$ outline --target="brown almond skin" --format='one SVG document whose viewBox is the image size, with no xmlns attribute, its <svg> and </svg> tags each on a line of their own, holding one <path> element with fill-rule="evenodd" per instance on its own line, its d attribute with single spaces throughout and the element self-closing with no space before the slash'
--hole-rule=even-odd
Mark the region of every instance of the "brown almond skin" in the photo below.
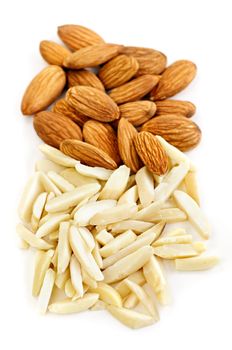
<svg viewBox="0 0 232 350">
<path fill-rule="evenodd" d="M 83 131 L 83 136 L 85 141 L 94 146 L 101 149 L 111 157 L 118 165 L 121 164 L 121 159 L 119 154 L 117 137 L 115 132 L 111 125 L 107 123 L 103 123 L 93 120 L 89 120 L 84 124 Z"/>
<path fill-rule="evenodd" d="M 70 87 L 78 85 L 88 86 L 93 87 L 102 91 L 106 91 L 105 90 L 104 86 L 98 77 L 93 72 L 83 69 L 81 70 L 69 70 L 67 73 L 68 88 L 69 87 Z"/>
<path fill-rule="evenodd" d="M 96 33 L 90 29 L 83 26 L 70 24 L 68 25 L 63 25 L 58 27 L 58 34 L 60 38 L 70 49 L 75 51 L 87 46 L 99 44 L 104 43 L 104 40 Z"/>
<path fill-rule="evenodd" d="M 82 133 L 80 127 L 69 119 L 59 114 L 53 112 L 47 111 L 43 111 L 38 113 L 34 117 L 34 128 L 38 135 L 43 141 L 49 145 L 54 147 L 59 148 L 60 144 L 63 140 L 71 138 L 79 140 L 82 140 Z"/>
<path fill-rule="evenodd" d="M 109 92 L 109 96 L 118 104 L 121 104 L 138 100 L 145 96 L 147 94 L 158 84 L 159 80 L 159 76 L 151 75 L 144 75 L 142 76 L 134 79 L 129 82 L 128 82 L 121 86 L 113 89 Z"/>
<path fill-rule="evenodd" d="M 156 116 L 164 115 L 169 114 L 175 114 L 184 116 L 188 118 L 190 118 L 195 114 L 196 110 L 196 106 L 192 103 L 188 101 L 174 100 L 170 100 L 166 99 L 161 101 L 156 101 L 157 110 L 156 112 Z"/>
<path fill-rule="evenodd" d="M 70 106 L 74 108 L 78 112 L 91 118 L 103 122 L 110 122 L 114 120 L 119 118 L 119 108 L 111 98 L 105 93 L 97 89 L 91 87 L 81 86 L 74 86 L 68 90 L 66 96 L 66 100 Z"/>
<path fill-rule="evenodd" d="M 131 57 L 124 55 L 118 55 L 105 64 L 100 70 L 98 74 L 106 89 L 111 89 L 120 86 L 125 83 L 127 82 L 135 75 L 139 68 L 139 64 L 135 58 L 131 56 Z"/>
<path fill-rule="evenodd" d="M 162 52 L 152 49 L 140 47 L 135 47 L 127 46 L 129 47 L 124 47 L 122 53 L 132 56 L 138 61 L 139 65 L 139 69 L 135 76 L 138 76 L 148 74 L 153 74 L 157 75 L 162 73 L 164 70 L 166 66 L 167 62 L 167 58 Z"/>
<path fill-rule="evenodd" d="M 66 78 L 65 73 L 61 67 L 54 65 L 50 65 L 42 70 L 39 74 L 36 75 L 30 83 L 25 92 L 22 101 L 21 106 L 21 110 L 24 115 L 31 115 L 45 109 L 60 96 L 65 86 L 66 82 Z"/>
<path fill-rule="evenodd" d="M 140 168 L 142 164 L 141 163 L 135 148 L 135 146 L 133 142 L 134 139 L 138 133 L 136 129 L 127 119 L 123 118 L 122 117 L 119 121 L 118 126 L 118 143 L 119 151 L 121 158 L 126 166 L 127 166 L 131 169 L 133 173 L 136 173 Z"/>
<path fill-rule="evenodd" d="M 187 151 L 197 146 L 201 139 L 201 131 L 197 124 L 187 118 L 182 116 L 172 115 L 164 115 L 157 117 L 153 118 L 147 122 L 142 126 L 142 131 L 146 131 L 152 133 L 152 134 L 161 136 L 168 142 L 182 151 Z"/>
<path fill-rule="evenodd" d="M 152 90 L 151 94 L 151 98 L 153 101 L 166 99 L 178 93 L 187 87 L 195 77 L 197 69 L 195 64 L 193 62 L 186 60 L 180 60 L 173 63 L 173 64 L 166 68 L 162 75 L 158 85 Z"/>
<path fill-rule="evenodd" d="M 44 59 L 47 62 L 52 65 L 57 65 L 62 66 L 63 64 L 64 59 L 69 55 L 71 54 L 71 51 L 70 51 L 66 48 L 52 41 L 45 40 L 40 42 L 40 46 L 39 48 L 41 55 Z"/>
<path fill-rule="evenodd" d="M 65 67 L 74 69 L 78 69 L 91 67 L 95 67 L 108 61 L 112 58 L 118 55 L 118 54 L 122 49 L 123 46 L 114 44 L 98 44 L 100 45 L 95 45 L 82 48 L 78 50 L 66 57 L 63 63 Z"/>
<path fill-rule="evenodd" d="M 85 142 L 70 139 L 62 142 L 60 146 L 60 150 L 65 154 L 73 158 L 78 160 L 87 165 L 92 166 L 104 167 L 104 168 L 113 170 L 117 168 L 117 165 L 113 159 L 106 153 L 100 149 L 96 147 Z"/>
<path fill-rule="evenodd" d="M 53 112 L 58 113 L 70 119 L 81 127 L 89 120 L 89 118 L 79 113 L 67 103 L 67 102 L 64 98 L 59 100 L 53 105 L 52 110 Z"/>
<path fill-rule="evenodd" d="M 139 126 L 146 122 L 153 117 L 156 112 L 156 104 L 153 102 L 143 100 L 145 101 L 140 101 L 130 102 L 123 104 L 119 106 L 120 113 L 120 117 L 123 118 L 127 119 L 131 124 L 135 126 Z"/>
<path fill-rule="evenodd" d="M 135 137 L 134 142 L 136 149 L 136 150 L 143 162 L 151 172 L 156 174 L 157 175 L 164 175 L 168 170 L 168 158 L 166 153 L 162 147 L 160 143 L 156 138 L 155 136 L 148 132 L 142 131 Z"/>
</svg>

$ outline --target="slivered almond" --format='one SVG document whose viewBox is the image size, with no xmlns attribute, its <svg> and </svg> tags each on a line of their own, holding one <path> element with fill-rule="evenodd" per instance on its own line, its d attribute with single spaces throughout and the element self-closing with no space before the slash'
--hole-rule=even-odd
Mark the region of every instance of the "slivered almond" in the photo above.
<svg viewBox="0 0 232 350">
<path fill-rule="evenodd" d="M 55 172 L 53 171 L 49 171 L 47 174 L 47 175 L 52 182 L 63 192 L 69 192 L 74 190 L 76 188 L 73 185 L 61 176 Z"/>
<path fill-rule="evenodd" d="M 118 200 L 118 204 L 131 203 L 136 203 L 138 199 L 138 190 L 137 185 L 134 185 L 134 186 L 130 188 L 125 192 L 122 194 Z"/>
<path fill-rule="evenodd" d="M 111 255 L 124 248 L 136 240 L 137 237 L 133 231 L 129 230 L 119 235 L 108 243 L 104 245 L 105 246 L 101 248 L 100 251 L 101 256 L 105 258 Z"/>
<path fill-rule="evenodd" d="M 113 224 L 107 226 L 111 231 L 113 233 L 120 233 L 126 230 L 132 229 L 131 230 L 137 233 L 139 233 L 143 232 L 147 230 L 153 226 L 153 224 L 149 222 L 142 221 L 130 219 L 128 220 L 120 221 Z M 136 213 L 132 216 L 136 216 L 137 212 Z"/>
<path fill-rule="evenodd" d="M 59 227 L 58 246 L 57 244 L 58 249 L 57 254 L 58 254 L 57 259 L 57 270 L 58 274 L 62 273 L 65 271 L 69 264 L 71 256 L 71 248 L 69 242 L 69 230 L 70 224 L 67 222 L 62 222 Z"/>
<path fill-rule="evenodd" d="M 43 250 L 47 250 L 53 247 L 53 245 L 48 243 L 42 239 L 41 239 L 36 236 L 22 224 L 18 224 L 16 228 L 18 234 L 20 238 L 27 242 L 30 246 L 35 248 Z"/>
<path fill-rule="evenodd" d="M 99 212 L 106 209 L 115 207 L 117 203 L 116 202 L 115 200 L 111 200 L 107 199 L 109 200 L 102 200 L 95 202 L 90 202 L 85 204 L 76 211 L 74 217 L 75 223 L 76 223 L 80 226 L 85 226 L 89 225 L 90 221 L 94 215 L 95 215 Z"/>
<path fill-rule="evenodd" d="M 72 284 L 75 290 L 79 297 L 83 297 L 83 293 L 84 294 L 82 281 L 81 268 L 79 263 L 77 259 L 74 254 L 73 254 L 70 261 L 70 273 Z"/>
<path fill-rule="evenodd" d="M 49 250 L 46 252 L 38 250 L 35 257 L 35 261 L 34 272 L 32 288 L 32 295 L 34 296 L 38 296 L 43 283 L 46 272 L 48 269 L 50 265 L 52 256 L 53 256 L 54 252 L 53 250 Z"/>
<path fill-rule="evenodd" d="M 98 294 L 94 293 L 86 293 L 83 297 L 73 301 L 69 299 L 59 302 L 54 303 L 49 306 L 49 311 L 53 313 L 62 314 L 68 314 L 81 312 L 85 311 L 94 305 L 98 299 Z"/>
<path fill-rule="evenodd" d="M 120 307 L 122 306 L 122 300 L 120 295 L 114 288 L 107 284 L 103 282 L 98 282 L 97 287 L 93 289 L 90 289 L 90 292 L 99 294 L 99 299 L 103 301 L 107 304 L 110 305 L 114 305 Z"/>
<path fill-rule="evenodd" d="M 119 168 L 115 170 L 107 181 L 102 190 L 100 194 L 99 199 L 113 199 L 118 200 L 118 198 L 122 195 L 126 188 L 128 180 L 129 180 L 130 170 L 127 166 L 123 165 L 119 167 Z"/>
<path fill-rule="evenodd" d="M 77 162 L 76 167 L 75 167 L 77 172 L 82 175 L 85 176 L 87 176 L 91 178 L 95 178 L 101 180 L 107 180 L 111 175 L 113 171 L 102 167 L 92 167 L 86 166 L 84 165 L 79 162 Z"/>
<path fill-rule="evenodd" d="M 52 293 L 53 287 L 55 282 L 55 278 L 56 274 L 54 270 L 50 268 L 49 268 L 46 273 L 45 276 L 40 293 L 39 298 L 39 308 L 41 313 L 46 313 L 48 306 Z"/>
<path fill-rule="evenodd" d="M 153 250 L 153 252 L 155 255 L 164 259 L 175 259 L 180 258 L 193 257 L 198 255 L 198 252 L 194 249 L 193 245 L 189 244 L 175 244 L 171 245 L 163 245 L 158 247 L 154 247 Z"/>
<path fill-rule="evenodd" d="M 93 178 L 94 177 L 85 176 L 76 171 L 76 169 L 74 168 L 68 168 L 64 170 L 59 174 L 63 177 L 69 182 L 73 184 L 75 187 L 79 187 L 86 184 L 91 183 L 98 183 L 97 179 Z"/>
<path fill-rule="evenodd" d="M 147 207 L 150 203 L 154 201 L 154 180 L 152 175 L 148 170 L 146 167 L 142 167 L 136 174 L 135 178 L 138 190 L 138 193 L 140 201 L 143 207 Z"/>
<path fill-rule="evenodd" d="M 78 163 L 77 162 L 76 160 L 72 158 L 67 156 L 60 151 L 55 148 L 45 144 L 41 144 L 39 147 L 40 151 L 45 154 L 46 157 L 52 161 L 60 165 L 67 167 L 76 167 L 74 166 Z"/>
<path fill-rule="evenodd" d="M 125 220 L 132 216 L 133 214 L 137 212 L 137 205 L 135 204 L 123 204 L 117 206 L 113 208 L 107 209 L 101 212 L 96 214 L 90 221 L 91 226 L 92 225 L 105 225 L 120 221 Z"/>
<path fill-rule="evenodd" d="M 43 158 L 45 159 L 40 159 L 36 161 L 35 167 L 35 171 L 41 172 L 45 172 L 46 173 L 50 171 L 54 171 L 59 174 L 60 173 L 65 170 L 65 167 L 62 166 L 53 162 L 53 161 Z"/>
<path fill-rule="evenodd" d="M 175 264 L 176 270 L 185 271 L 196 271 L 208 269 L 214 266 L 218 263 L 219 260 L 218 257 L 214 256 L 198 256 L 200 257 L 185 258 L 181 259 L 177 259 L 175 260 Z"/>
</svg>

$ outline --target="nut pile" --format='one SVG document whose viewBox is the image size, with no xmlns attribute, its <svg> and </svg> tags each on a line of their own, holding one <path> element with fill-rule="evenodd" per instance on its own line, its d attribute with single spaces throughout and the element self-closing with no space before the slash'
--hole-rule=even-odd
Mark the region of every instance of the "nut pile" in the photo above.
<svg viewBox="0 0 232 350">
<path fill-rule="evenodd" d="M 203 241 L 210 237 L 210 227 L 199 205 L 195 167 L 183 152 L 195 147 L 200 142 L 201 132 L 198 126 L 189 119 L 195 112 L 195 107 L 191 102 L 168 99 L 186 87 L 193 79 L 196 73 L 196 67 L 191 61 L 181 60 L 166 67 L 167 60 L 165 54 L 152 49 L 111 44 L 107 44 L 100 36 L 91 30 L 77 25 L 66 25 L 58 28 L 58 34 L 66 47 L 50 41 L 42 41 L 40 45 L 41 56 L 50 64 L 31 81 L 24 95 L 21 108 L 24 115 L 34 115 L 34 128 L 44 143 L 39 147 L 44 157 L 36 162 L 35 172 L 26 185 L 19 206 L 19 215 L 22 222 L 18 224 L 17 231 L 23 248 L 36 248 L 32 294 L 39 298 L 39 308 L 42 313 L 50 312 L 59 314 L 76 313 L 86 310 L 107 310 L 122 323 L 132 328 L 138 328 L 150 325 L 159 320 L 159 306 L 169 302 L 169 290 L 162 264 L 164 260 L 174 263 L 176 269 L 186 271 L 204 270 L 215 265 L 219 258 L 205 254 L 206 247 Z"/>
</svg>

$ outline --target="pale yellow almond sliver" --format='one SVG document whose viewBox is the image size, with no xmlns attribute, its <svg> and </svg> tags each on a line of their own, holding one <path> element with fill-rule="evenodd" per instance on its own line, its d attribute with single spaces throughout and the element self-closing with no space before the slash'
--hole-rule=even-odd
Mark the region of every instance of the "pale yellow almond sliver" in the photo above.
<svg viewBox="0 0 232 350">
<path fill-rule="evenodd" d="M 123 220 L 125 221 L 120 221 L 116 223 L 108 225 L 107 228 L 113 233 L 121 233 L 127 230 L 131 230 L 136 233 L 141 233 L 149 229 L 154 226 L 154 224 L 150 222 L 148 222 L 137 220 Z"/>
<path fill-rule="evenodd" d="M 46 173 L 50 171 L 54 171 L 59 174 L 60 173 L 66 169 L 65 167 L 58 164 L 48 159 L 43 158 L 36 161 L 35 166 L 35 170 L 37 171 L 44 172 Z"/>
<path fill-rule="evenodd" d="M 76 167 L 75 165 L 76 170 L 79 174 L 101 180 L 108 180 L 111 175 L 112 175 L 113 171 L 111 170 L 100 167 L 92 167 L 84 165 L 79 162 L 77 162 Z"/>
<path fill-rule="evenodd" d="M 53 313 L 62 314 L 66 314 L 77 313 L 85 311 L 92 307 L 97 301 L 98 299 L 98 294 L 94 293 L 86 293 L 83 297 L 76 300 L 75 301 L 65 300 L 61 302 L 54 303 L 49 306 L 49 311 Z"/>
<path fill-rule="evenodd" d="M 153 216 L 150 220 L 151 221 L 155 223 L 156 222 L 164 221 L 167 223 L 172 223 L 185 221 L 187 220 L 187 216 L 184 211 L 183 211 L 178 208 L 168 208 L 166 209 L 161 209 L 156 213 Z"/>
<path fill-rule="evenodd" d="M 95 239 L 102 245 L 104 245 L 108 243 L 113 240 L 114 240 L 114 236 L 105 229 L 102 230 L 98 233 L 96 234 Z"/>
<path fill-rule="evenodd" d="M 131 292 L 128 296 L 127 295 L 123 302 L 123 307 L 128 309 L 132 309 L 135 308 L 139 301 L 139 300 L 135 294 Z"/>
<path fill-rule="evenodd" d="M 160 246 L 162 245 L 173 244 L 177 244 L 192 243 L 192 235 L 186 234 L 184 235 L 180 235 L 168 237 L 162 237 L 155 241 L 152 245 L 154 247 Z"/>
<path fill-rule="evenodd" d="M 65 287 L 65 283 L 66 283 L 69 278 L 70 280 L 70 270 L 68 267 L 63 273 L 59 274 L 56 275 L 55 284 L 58 287 L 56 288 L 63 289 Z"/>
<path fill-rule="evenodd" d="M 71 248 L 69 242 L 69 231 L 70 223 L 68 222 L 61 222 L 59 227 L 58 244 L 58 253 L 57 270 L 58 274 L 63 273 L 69 265 L 71 256 Z"/>
<path fill-rule="evenodd" d="M 82 238 L 90 252 L 92 252 L 95 246 L 95 240 L 91 232 L 85 227 L 79 227 L 78 230 Z"/>
<path fill-rule="evenodd" d="M 103 261 L 100 253 L 100 249 L 99 244 L 96 240 L 95 242 L 95 246 L 92 252 L 93 257 L 100 269 L 104 268 L 103 267 Z"/>
<path fill-rule="evenodd" d="M 54 250 L 49 250 L 46 252 L 39 250 L 36 252 L 35 259 L 34 274 L 33 278 L 32 293 L 33 296 L 38 296 L 39 293 L 46 273 L 50 265 L 54 252 Z"/>
<path fill-rule="evenodd" d="M 55 271 L 50 268 L 46 271 L 46 273 L 43 282 L 40 292 L 38 301 L 40 313 L 45 314 L 47 310 L 51 296 L 53 290 L 55 279 L 55 275 L 56 277 Z"/>
<path fill-rule="evenodd" d="M 163 205 L 163 201 L 155 201 L 144 208 L 138 211 L 133 217 L 133 219 L 143 221 L 152 221 L 155 214 L 161 209 Z"/>
<path fill-rule="evenodd" d="M 60 190 L 54 183 L 55 182 L 51 181 L 47 175 L 48 174 L 46 174 L 42 172 L 40 172 L 40 176 L 41 182 L 46 192 L 52 192 L 57 196 L 61 195 L 62 192 Z"/>
<path fill-rule="evenodd" d="M 133 231 L 129 230 L 119 235 L 114 239 L 112 240 L 103 247 L 100 250 L 100 252 L 101 256 L 105 258 L 111 255 L 124 248 L 136 240 L 137 236 L 136 235 Z"/>
<path fill-rule="evenodd" d="M 40 226 L 36 232 L 36 236 L 40 238 L 44 237 L 45 236 L 58 229 L 61 222 L 69 219 L 71 215 L 67 214 L 58 214 L 52 217 L 41 226 Z"/>
<path fill-rule="evenodd" d="M 55 163 L 56 163 L 65 167 L 75 167 L 76 163 L 77 165 L 77 160 L 74 159 L 68 156 L 67 156 L 57 149 L 46 144 L 41 144 L 39 147 L 40 150 L 47 158 Z"/>
<path fill-rule="evenodd" d="M 74 254 L 73 254 L 70 261 L 70 273 L 72 284 L 77 294 L 81 297 L 82 297 L 84 293 L 83 289 L 82 276 L 81 271 L 81 267 L 79 262 L 75 256 Z"/>
<path fill-rule="evenodd" d="M 138 193 L 140 201 L 143 207 L 146 207 L 154 201 L 154 180 L 152 175 L 145 166 L 136 173 L 135 178 L 138 190 Z"/>
<path fill-rule="evenodd" d="M 97 288 L 97 282 L 88 274 L 84 268 L 81 268 L 82 279 L 84 284 L 88 286 L 90 288 Z"/>
<path fill-rule="evenodd" d="M 67 192 L 72 191 L 75 189 L 74 185 L 69 182 L 61 176 L 55 172 L 53 171 L 49 171 L 47 174 L 47 175 L 52 182 L 63 192 Z"/>
<path fill-rule="evenodd" d="M 175 266 L 176 270 L 183 271 L 196 271 L 209 269 L 215 266 L 219 262 L 219 258 L 216 256 L 200 256 L 196 257 L 180 259 L 176 259 L 175 262 Z"/>
<path fill-rule="evenodd" d="M 90 221 L 91 226 L 92 225 L 106 225 L 120 221 L 125 220 L 129 218 L 134 214 L 137 212 L 137 205 L 135 204 L 123 204 L 117 206 L 113 208 L 103 210 L 101 213 L 96 213 L 98 214 L 94 215 Z"/>
<path fill-rule="evenodd" d="M 104 200 L 94 201 L 88 202 L 82 206 L 75 212 L 74 219 L 78 226 L 85 226 L 89 225 L 89 223 L 93 216 L 102 211 L 106 209 L 114 208 L 117 204 L 116 200 L 112 200 L 108 199 L 110 200 Z"/>
<path fill-rule="evenodd" d="M 91 292 L 99 294 L 99 299 L 105 302 L 106 304 L 118 306 L 122 306 L 122 300 L 120 295 L 114 288 L 107 284 L 103 282 L 98 282 L 97 287 L 94 289 L 90 289 L 90 293 Z"/>
<path fill-rule="evenodd" d="M 121 195 L 119 199 L 118 200 L 118 205 L 124 204 L 127 203 L 136 203 L 138 199 L 138 190 L 137 185 L 134 185 Z"/>
<path fill-rule="evenodd" d="M 65 295 L 69 298 L 73 298 L 76 292 L 73 286 L 71 279 L 68 279 L 65 284 L 64 289 Z"/>
<path fill-rule="evenodd" d="M 42 239 L 37 237 L 29 230 L 22 224 L 18 224 L 16 228 L 18 234 L 20 238 L 27 242 L 31 247 L 44 250 L 49 250 L 47 249 L 53 248 L 53 245 L 48 243 Z"/>
<path fill-rule="evenodd" d="M 117 200 L 125 191 L 129 178 L 130 173 L 130 169 L 125 165 L 122 165 L 114 171 L 107 181 L 102 190 L 100 194 L 99 199 L 113 199 Z"/>
<path fill-rule="evenodd" d="M 189 257 L 197 256 L 199 254 L 192 244 L 170 244 L 168 245 L 164 245 L 157 247 L 153 247 L 153 253 L 159 257 L 163 258 L 164 259 L 173 259 Z"/>
<path fill-rule="evenodd" d="M 45 205 L 47 198 L 47 192 L 42 192 L 44 193 L 40 193 L 40 194 L 36 199 L 33 205 L 32 216 L 33 214 L 34 220 L 35 218 L 38 222 L 39 221 L 42 215 Z"/>
<path fill-rule="evenodd" d="M 67 168 L 61 172 L 60 175 L 65 178 L 65 179 L 76 187 L 79 187 L 86 184 L 91 183 L 98 183 L 98 181 L 94 178 L 86 176 L 83 175 L 77 172 L 75 168 Z"/>
<path fill-rule="evenodd" d="M 144 284 L 145 282 L 144 273 L 143 275 L 142 269 L 135 272 L 130 275 L 125 279 L 113 285 L 114 288 L 118 291 L 122 298 L 126 297 L 130 292 L 130 290 L 127 285 L 125 281 L 128 279 L 140 285 Z"/>
<path fill-rule="evenodd" d="M 158 297 L 159 294 L 167 289 L 167 284 L 166 279 L 165 277 L 159 261 L 155 256 L 152 256 L 150 260 L 144 265 L 143 269 L 143 273 L 146 280 L 149 285 Z"/>
</svg>

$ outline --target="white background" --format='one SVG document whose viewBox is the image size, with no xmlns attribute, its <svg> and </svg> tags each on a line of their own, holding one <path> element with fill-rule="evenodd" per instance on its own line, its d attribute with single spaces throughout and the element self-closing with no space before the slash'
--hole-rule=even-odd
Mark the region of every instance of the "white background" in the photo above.
<svg viewBox="0 0 232 350">
<path fill-rule="evenodd" d="M 231 181 L 232 117 L 231 98 L 232 64 L 231 41 L 232 26 L 230 1 L 182 1 L 178 0 L 168 1 L 100 1 L 83 0 L 79 1 L 8 1 L 0 4 L 1 62 L 0 85 L 1 92 L 0 125 L 1 193 L 1 235 L 0 248 L 1 284 L 0 289 L 1 349 L 50 349 L 76 348 L 115 349 L 129 347 L 135 350 L 147 347 L 157 349 L 219 349 L 228 350 L 232 348 L 231 331 L 232 296 L 231 274 L 232 260 L 232 241 L 230 197 L 232 193 Z M 37 146 L 40 142 L 32 128 L 32 118 L 22 116 L 20 112 L 20 100 L 26 86 L 31 79 L 45 64 L 38 51 L 39 41 L 45 39 L 56 39 L 56 26 L 69 23 L 81 24 L 93 29 L 110 42 L 152 47 L 166 53 L 169 63 L 184 58 L 194 61 L 198 67 L 198 76 L 188 89 L 177 97 L 192 100 L 197 106 L 197 113 L 194 119 L 202 127 L 203 137 L 200 146 L 189 155 L 198 166 L 202 205 L 212 224 L 213 230 L 209 248 L 220 256 L 221 264 L 210 271 L 197 273 L 176 273 L 171 271 L 168 275 L 173 300 L 171 305 L 160 310 L 161 322 L 141 330 L 133 331 L 123 326 L 104 312 L 91 312 L 70 316 L 41 316 L 37 313 L 36 304 L 30 294 L 32 267 L 31 255 L 18 249 L 15 231 L 17 202 L 24 183 L 33 170 L 34 162 L 38 155 Z"/>
</svg>

